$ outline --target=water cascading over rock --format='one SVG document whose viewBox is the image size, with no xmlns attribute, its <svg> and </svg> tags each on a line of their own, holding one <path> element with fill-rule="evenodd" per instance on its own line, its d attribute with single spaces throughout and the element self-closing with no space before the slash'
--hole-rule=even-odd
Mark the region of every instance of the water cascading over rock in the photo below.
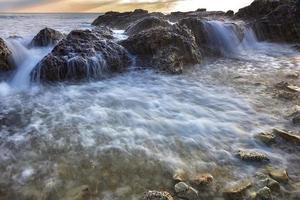
<svg viewBox="0 0 300 200">
<path fill-rule="evenodd" d="M 209 56 L 230 56 L 238 54 L 243 50 L 248 48 L 257 42 L 254 34 L 251 28 L 242 23 L 227 22 L 214 20 L 209 20 L 194 18 L 186 18 L 179 21 L 179 24 L 191 30 L 191 31 L 194 36 L 198 46 L 204 55 Z"/>
<path fill-rule="evenodd" d="M 101 31 L 93 30 L 77 30 L 73 31 L 54 48 L 51 53 L 41 60 L 33 71 L 32 76 L 33 80 L 39 80 L 43 82 L 66 81 L 80 80 L 94 78 L 101 78 L 114 72 L 121 72 L 127 69 L 131 61 L 126 50 L 121 46 L 101 35 Z"/>
</svg>

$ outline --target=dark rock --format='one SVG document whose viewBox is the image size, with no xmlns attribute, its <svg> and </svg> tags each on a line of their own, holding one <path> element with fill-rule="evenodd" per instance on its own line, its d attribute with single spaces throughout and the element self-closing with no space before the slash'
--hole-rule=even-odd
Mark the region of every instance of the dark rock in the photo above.
<svg viewBox="0 0 300 200">
<path fill-rule="evenodd" d="M 228 10 L 225 15 L 229 17 L 233 17 L 234 15 L 234 11 L 230 10 Z"/>
<path fill-rule="evenodd" d="M 134 24 L 128 27 L 128 28 L 126 31 L 127 34 L 130 35 L 138 34 L 139 33 L 146 30 L 157 27 L 166 27 L 171 26 L 170 23 L 165 20 L 161 18 L 155 17 L 146 17 L 138 21 Z"/>
<path fill-rule="evenodd" d="M 234 184 L 234 185 L 224 189 L 223 195 L 226 200 L 239 200 L 244 199 L 245 194 L 248 188 L 249 189 L 252 185 L 253 184 L 249 181 L 241 181 Z"/>
<path fill-rule="evenodd" d="M 241 9 L 239 11 L 235 16 L 247 20 L 251 20 L 253 28 L 259 40 L 265 40 L 279 42 L 300 42 L 300 17 L 295 1 L 291 0 L 255 0 L 251 5 Z"/>
<path fill-rule="evenodd" d="M 165 16 L 161 13 L 148 13 L 148 11 L 139 9 L 136 10 L 132 12 L 126 12 L 122 13 L 118 12 L 108 12 L 103 15 L 99 16 L 92 24 L 92 25 L 99 26 L 108 26 L 112 28 L 121 29 L 125 29 L 131 24 L 146 17 L 155 16 L 160 17 Z"/>
<path fill-rule="evenodd" d="M 282 1 L 274 0 L 254 0 L 250 5 L 240 9 L 239 10 L 236 14 L 236 17 L 247 19 L 257 19 L 262 17 L 268 14 L 277 8 L 278 6 L 283 4 L 283 2 Z"/>
<path fill-rule="evenodd" d="M 129 52 L 133 54 L 138 56 L 138 61 L 141 66 L 145 67 L 158 69 L 172 74 L 181 73 L 187 68 L 192 65 L 197 64 L 201 62 L 201 54 L 199 51 L 193 35 L 187 30 L 185 28 L 178 25 L 174 25 L 170 27 L 161 27 L 153 28 L 131 36 L 126 40 L 122 41 L 122 45 L 127 48 Z"/>
<path fill-rule="evenodd" d="M 170 193 L 166 192 L 156 191 L 149 191 L 146 193 L 145 194 L 143 198 L 143 200 L 173 200 L 173 198 Z"/>
<path fill-rule="evenodd" d="M 205 8 L 200 8 L 195 11 L 197 12 L 206 12 L 208 10 Z"/>
<path fill-rule="evenodd" d="M 5 42 L 1 37 L 0 39 L 0 71 L 8 71 L 13 69 L 14 68 L 12 64 L 11 63 L 11 59 L 12 53 L 8 47 Z"/>
<path fill-rule="evenodd" d="M 50 28 L 44 28 L 46 29 L 42 29 L 33 39 L 30 44 L 31 47 L 43 47 L 52 45 L 56 45 L 58 42 L 64 38 L 64 35 L 58 31 L 55 30 Z"/>
<path fill-rule="evenodd" d="M 263 153 L 254 151 L 246 150 L 239 150 L 237 156 L 242 160 L 247 161 L 260 162 L 265 161 L 269 161 L 269 159 L 267 155 Z"/>
<path fill-rule="evenodd" d="M 127 52 L 123 47 L 104 37 L 98 31 L 82 30 L 76 30 L 71 32 L 68 36 L 57 44 L 50 54 L 49 54 L 39 62 L 32 74 L 33 80 L 40 80 L 45 82 L 79 80 L 91 78 L 100 78 L 107 74 L 109 75 L 113 72 L 120 72 L 125 70 L 131 62 Z"/>
<path fill-rule="evenodd" d="M 109 28 L 105 26 L 99 26 L 93 29 L 95 30 L 93 31 L 97 32 L 98 35 L 102 35 L 100 36 L 107 39 L 114 39 L 113 35 L 113 31 Z"/>
</svg>

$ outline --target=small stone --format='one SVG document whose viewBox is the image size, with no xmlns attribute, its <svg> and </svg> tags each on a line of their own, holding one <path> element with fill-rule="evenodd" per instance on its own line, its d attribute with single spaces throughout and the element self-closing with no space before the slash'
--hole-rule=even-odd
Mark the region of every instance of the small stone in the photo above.
<svg viewBox="0 0 300 200">
<path fill-rule="evenodd" d="M 288 85 L 287 88 L 288 89 L 293 92 L 300 92 L 300 87 L 292 85 Z"/>
<path fill-rule="evenodd" d="M 187 180 L 188 179 L 188 175 L 185 171 L 181 169 L 177 169 L 174 174 L 173 176 L 173 180 L 177 182 L 182 182 Z"/>
<path fill-rule="evenodd" d="M 266 154 L 254 151 L 246 150 L 239 150 L 237 156 L 242 160 L 247 161 L 260 162 L 265 161 L 269 161 L 269 159 Z"/>
<path fill-rule="evenodd" d="M 165 191 L 149 191 L 146 193 L 145 194 L 143 199 L 146 200 L 174 200 L 170 193 L 169 193 Z"/>
<path fill-rule="evenodd" d="M 287 141 L 292 142 L 296 142 L 294 143 L 300 144 L 300 136 L 295 134 L 291 132 L 288 132 L 283 130 L 277 129 L 273 129 L 273 133 L 276 135 L 277 135 Z"/>
<path fill-rule="evenodd" d="M 272 200 L 272 196 L 270 188 L 266 187 L 265 187 L 261 189 L 257 192 L 256 200 Z"/>
<path fill-rule="evenodd" d="M 76 188 L 72 189 L 69 191 L 64 199 L 69 200 L 85 200 L 89 199 L 90 195 L 89 187 L 87 185 L 84 185 L 80 186 Z"/>
<path fill-rule="evenodd" d="M 280 192 L 280 185 L 276 180 L 269 178 L 268 177 L 267 183 L 267 187 L 271 189 L 271 191 L 276 192 Z"/>
<path fill-rule="evenodd" d="M 289 179 L 287 172 L 285 169 L 269 169 L 269 176 L 275 180 L 282 183 L 287 183 Z"/>
<path fill-rule="evenodd" d="M 198 198 L 198 191 L 187 184 L 183 182 L 180 182 L 175 185 L 175 190 L 176 194 L 179 198 L 183 198 L 189 200 L 198 200 L 199 196 Z"/>
<path fill-rule="evenodd" d="M 214 180 L 213 176 L 210 174 L 200 174 L 196 176 L 191 179 L 191 183 L 194 185 L 199 186 L 210 185 Z"/>
<path fill-rule="evenodd" d="M 252 185 L 253 184 L 249 181 L 244 181 L 234 184 L 233 186 L 226 189 L 225 190 L 223 193 L 224 198 L 228 200 L 238 200 L 243 199 L 243 197 L 245 194 L 246 190 L 250 188 Z"/>
<path fill-rule="evenodd" d="M 286 78 L 295 79 L 299 77 L 299 74 L 295 73 L 288 73 L 287 75 L 286 73 Z"/>
<path fill-rule="evenodd" d="M 272 144 L 276 142 L 276 135 L 271 132 L 263 132 L 259 134 L 255 137 L 264 143 L 268 145 Z"/>
</svg>

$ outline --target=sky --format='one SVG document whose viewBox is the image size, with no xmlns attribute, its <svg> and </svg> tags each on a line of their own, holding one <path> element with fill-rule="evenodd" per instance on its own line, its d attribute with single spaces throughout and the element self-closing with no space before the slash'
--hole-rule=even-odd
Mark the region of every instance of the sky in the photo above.
<svg viewBox="0 0 300 200">
<path fill-rule="evenodd" d="M 118 11 L 127 11 L 132 10 L 138 8 L 146 9 L 152 11 L 160 11 L 164 12 L 173 11 L 190 11 L 195 10 L 199 8 L 206 8 L 209 10 L 219 10 L 226 11 L 230 9 L 236 11 L 240 8 L 248 5 L 254 0 L 0 0 L 0 12 L 35 12 L 39 13 L 48 12 L 95 12 Z"/>
</svg>

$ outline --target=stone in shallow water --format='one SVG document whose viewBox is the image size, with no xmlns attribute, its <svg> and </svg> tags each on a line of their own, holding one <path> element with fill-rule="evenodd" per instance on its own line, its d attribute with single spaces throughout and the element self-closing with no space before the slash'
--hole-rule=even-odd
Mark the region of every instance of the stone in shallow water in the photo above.
<svg viewBox="0 0 300 200">
<path fill-rule="evenodd" d="M 74 188 L 67 192 L 67 194 L 64 199 L 69 200 L 89 200 L 90 198 L 90 194 L 91 196 L 89 189 L 90 188 L 86 185 L 84 185 Z"/>
<path fill-rule="evenodd" d="M 272 200 L 273 198 L 272 199 L 272 194 L 270 188 L 266 187 L 265 187 L 261 189 L 257 192 L 256 200 Z"/>
<path fill-rule="evenodd" d="M 279 182 L 283 183 L 287 183 L 289 180 L 288 174 L 286 170 L 284 169 L 269 169 L 269 173 L 270 177 Z"/>
<path fill-rule="evenodd" d="M 199 198 L 198 193 L 198 191 L 187 184 L 183 182 L 180 182 L 175 185 L 175 189 L 176 195 L 180 198 L 186 199 L 189 200 L 197 200 Z"/>
<path fill-rule="evenodd" d="M 278 136 L 289 142 L 293 142 L 299 144 L 300 144 L 300 136 L 295 134 L 291 132 L 289 132 L 279 129 L 273 129 L 273 133 Z"/>
<path fill-rule="evenodd" d="M 196 176 L 191 179 L 192 186 L 193 185 L 197 186 L 201 186 L 210 185 L 212 182 L 213 184 L 214 179 L 212 175 L 210 174 L 200 174 Z"/>
<path fill-rule="evenodd" d="M 177 182 L 182 182 L 187 180 L 188 179 L 188 175 L 185 171 L 181 169 L 177 169 L 174 174 L 173 176 L 173 180 Z"/>
<path fill-rule="evenodd" d="M 269 159 L 266 154 L 260 152 L 248 150 L 239 150 L 237 156 L 242 160 L 247 161 L 260 162 L 265 161 L 269 161 Z"/>
<path fill-rule="evenodd" d="M 269 145 L 275 143 L 276 141 L 276 135 L 271 132 L 263 132 L 259 134 L 255 137 L 264 143 Z"/>
<path fill-rule="evenodd" d="M 243 199 L 244 196 L 248 188 L 249 189 L 252 185 L 253 184 L 249 181 L 240 181 L 242 182 L 238 182 L 232 186 L 225 189 L 223 193 L 224 198 L 227 200 L 239 200 Z"/>
<path fill-rule="evenodd" d="M 149 191 L 146 193 L 145 194 L 143 198 L 145 200 L 173 200 L 173 198 L 170 193 L 163 191 L 165 192 L 159 191 Z"/>
</svg>

